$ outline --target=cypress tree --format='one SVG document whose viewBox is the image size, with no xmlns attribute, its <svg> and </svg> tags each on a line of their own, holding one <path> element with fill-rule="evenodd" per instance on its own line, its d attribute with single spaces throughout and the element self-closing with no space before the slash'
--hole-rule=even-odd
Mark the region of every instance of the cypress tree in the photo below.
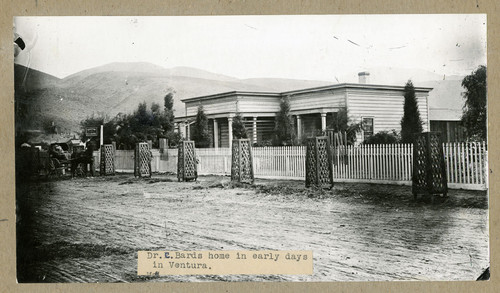
<svg viewBox="0 0 500 293">
<path fill-rule="evenodd" d="M 405 85 L 404 94 L 404 113 L 403 117 L 401 121 L 401 143 L 413 143 L 413 133 L 421 133 L 423 129 L 421 120 L 418 108 L 417 101 L 415 94 L 415 89 L 410 79 Z"/>
<path fill-rule="evenodd" d="M 174 128 L 174 123 L 173 102 L 173 94 L 174 93 L 170 92 L 165 95 L 164 100 L 164 114 L 163 112 L 164 117 L 163 122 L 163 126 L 162 126 L 166 134 L 173 132 Z"/>
<path fill-rule="evenodd" d="M 293 145 L 295 141 L 296 136 L 294 127 L 293 120 L 290 114 L 290 103 L 288 97 L 284 97 L 280 103 L 280 110 L 276 117 L 275 131 L 275 135 L 274 144 L 277 145 Z"/>
<path fill-rule="evenodd" d="M 193 126 L 193 139 L 195 142 L 195 146 L 199 148 L 205 148 L 209 146 L 210 142 L 210 135 L 208 129 L 208 119 L 205 113 L 202 105 L 201 104 L 198 108 L 197 117 L 196 115 L 196 120 Z"/>
</svg>

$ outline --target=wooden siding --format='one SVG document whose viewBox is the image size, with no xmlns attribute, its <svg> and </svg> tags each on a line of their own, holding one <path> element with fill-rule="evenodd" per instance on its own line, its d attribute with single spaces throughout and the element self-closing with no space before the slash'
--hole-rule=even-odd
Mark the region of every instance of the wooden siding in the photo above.
<svg viewBox="0 0 500 293">
<path fill-rule="evenodd" d="M 345 107 L 346 90 L 341 88 L 341 90 L 317 92 L 313 93 L 303 93 L 292 96 L 290 100 L 291 111 L 298 111 L 306 109 L 311 109 L 327 107 Z"/>
<path fill-rule="evenodd" d="M 186 116 L 195 116 L 197 113 L 198 107 L 200 104 L 203 106 L 204 110 L 207 115 L 213 114 L 233 112 L 236 112 L 236 95 L 231 97 L 226 97 L 218 99 L 195 101 L 186 103 Z"/>
<path fill-rule="evenodd" d="M 278 112 L 280 109 L 280 97 L 270 97 L 248 96 L 238 96 L 238 109 L 240 113 L 249 113 L 272 112 Z"/>
<path fill-rule="evenodd" d="M 417 104 L 419 109 L 421 120 L 422 118 L 423 126 L 423 131 L 428 131 L 430 130 L 428 110 L 428 94 L 418 93 L 416 93 L 417 100 Z"/>
<path fill-rule="evenodd" d="M 393 130 L 400 131 L 400 124 L 404 111 L 404 95 L 402 91 L 364 91 L 354 90 L 349 92 L 348 101 L 348 109 L 350 117 L 355 121 L 359 121 L 363 117 L 367 117 L 374 118 L 374 133 L 382 131 L 389 131 Z M 423 127 L 424 131 L 428 131 L 427 99 L 425 95 L 417 93 L 417 104 L 419 108 L 420 116 L 423 123 Z"/>
</svg>

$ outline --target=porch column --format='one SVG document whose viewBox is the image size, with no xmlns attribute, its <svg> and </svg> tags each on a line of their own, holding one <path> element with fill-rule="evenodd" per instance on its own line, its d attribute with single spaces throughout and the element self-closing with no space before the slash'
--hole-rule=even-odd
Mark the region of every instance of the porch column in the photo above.
<svg viewBox="0 0 500 293">
<path fill-rule="evenodd" d="M 452 141 L 451 124 L 448 120 L 446 123 L 446 142 L 450 142 Z M 455 142 L 455 137 L 453 139 Z"/>
<path fill-rule="evenodd" d="M 214 118 L 213 122 L 214 132 L 213 130 L 214 134 L 214 148 L 218 148 L 219 146 L 218 142 L 219 136 L 218 127 L 218 123 L 216 118 Z"/>
<path fill-rule="evenodd" d="M 253 117 L 253 138 L 252 140 L 254 144 L 257 143 L 257 117 Z"/>
<path fill-rule="evenodd" d="M 233 117 L 231 116 L 229 117 L 228 118 L 228 132 L 229 148 L 231 148 L 232 147 L 233 133 L 232 127 Z"/>
<path fill-rule="evenodd" d="M 321 129 L 324 133 L 326 130 L 326 113 L 321 113 Z"/>
<path fill-rule="evenodd" d="M 300 115 L 296 115 L 297 131 L 297 139 L 299 140 L 301 139 L 302 131 L 302 126 L 301 117 Z"/>
<path fill-rule="evenodd" d="M 190 138 L 190 127 L 189 122 L 186 121 L 184 125 L 185 125 L 186 133 L 186 140 L 190 140 L 191 136 Z"/>
<path fill-rule="evenodd" d="M 179 122 L 178 125 L 178 130 L 181 136 L 181 137 L 185 138 L 185 130 L 186 132 L 185 123 L 183 122 Z"/>
</svg>

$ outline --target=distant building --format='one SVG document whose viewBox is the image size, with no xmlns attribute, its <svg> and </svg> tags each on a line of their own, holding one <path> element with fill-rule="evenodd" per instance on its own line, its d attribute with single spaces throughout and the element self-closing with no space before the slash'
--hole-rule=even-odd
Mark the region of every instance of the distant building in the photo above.
<svg viewBox="0 0 500 293">
<path fill-rule="evenodd" d="M 430 128 L 431 131 L 437 131 L 441 132 L 443 141 L 450 142 L 461 142 L 467 140 L 466 129 L 460 125 L 462 114 L 463 100 L 462 95 L 465 90 L 461 85 L 461 80 L 451 80 L 447 81 L 442 81 L 436 84 L 433 89 L 429 94 L 429 102 L 430 108 L 429 112 Z"/>
<path fill-rule="evenodd" d="M 177 126 L 183 137 L 191 137 L 191 127 L 197 113 L 198 106 L 202 105 L 209 120 L 209 129 L 212 138 L 211 147 L 229 147 L 232 140 L 232 132 L 231 125 L 234 116 L 238 113 L 244 118 L 249 137 L 254 144 L 261 144 L 271 140 L 274 132 L 274 119 L 280 108 L 280 100 L 284 97 L 289 97 L 291 109 L 290 113 L 294 117 L 296 134 L 299 139 L 316 135 L 319 132 L 327 130 L 328 126 L 340 109 L 347 108 L 350 119 L 354 122 L 363 122 L 364 128 L 362 132 L 357 135 L 357 143 L 361 142 L 367 137 L 381 131 L 401 130 L 400 122 L 403 115 L 404 95 L 404 86 L 377 85 L 369 83 L 369 73 L 362 71 L 359 75 L 359 83 L 347 83 L 278 93 L 270 92 L 250 92 L 234 91 L 211 95 L 195 97 L 181 100 L 185 103 L 185 116 L 176 118 Z M 416 87 L 415 91 L 424 131 L 429 131 L 429 111 L 428 96 L 432 88 L 422 87 Z"/>
</svg>

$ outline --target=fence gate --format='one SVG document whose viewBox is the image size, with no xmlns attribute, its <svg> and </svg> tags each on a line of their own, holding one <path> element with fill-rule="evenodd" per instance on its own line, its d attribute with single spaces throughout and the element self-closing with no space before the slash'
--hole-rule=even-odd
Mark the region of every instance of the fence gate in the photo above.
<svg viewBox="0 0 500 293">
<path fill-rule="evenodd" d="M 194 141 L 180 141 L 178 148 L 178 156 L 177 173 L 178 181 L 197 180 L 197 161 L 195 151 L 195 146 Z"/>
<path fill-rule="evenodd" d="M 419 134 L 415 134 L 414 138 L 413 159 L 412 193 L 416 199 L 418 193 L 438 194 L 442 194 L 446 195 L 448 190 L 446 173 L 446 169 L 440 132 L 427 132 Z"/>
<path fill-rule="evenodd" d="M 159 140 L 159 144 L 160 160 L 168 160 L 168 140 L 165 138 L 160 138 Z"/>
<path fill-rule="evenodd" d="M 310 187 L 312 185 L 319 187 L 333 188 L 333 171 L 331 149 L 328 143 L 328 137 L 324 136 L 322 137 L 309 138 L 307 141 L 306 160 L 306 187 Z"/>
<path fill-rule="evenodd" d="M 103 175 L 115 175 L 115 167 L 114 156 L 115 152 L 112 144 L 106 144 L 101 146 L 101 153 L 100 170 L 100 174 Z"/>
<path fill-rule="evenodd" d="M 252 184 L 254 181 L 254 176 L 252 154 L 249 139 L 234 139 L 232 145 L 232 153 L 231 176 L 231 180 L 246 183 Z"/>
<path fill-rule="evenodd" d="M 151 169 L 151 155 L 149 145 L 150 144 L 142 142 L 144 143 L 137 143 L 135 148 L 134 155 L 134 177 L 151 177 L 152 174 Z"/>
</svg>

